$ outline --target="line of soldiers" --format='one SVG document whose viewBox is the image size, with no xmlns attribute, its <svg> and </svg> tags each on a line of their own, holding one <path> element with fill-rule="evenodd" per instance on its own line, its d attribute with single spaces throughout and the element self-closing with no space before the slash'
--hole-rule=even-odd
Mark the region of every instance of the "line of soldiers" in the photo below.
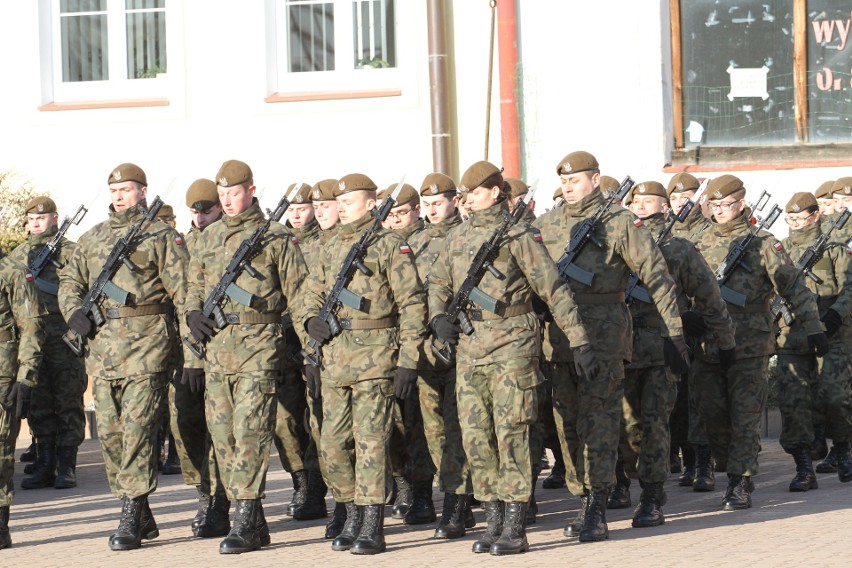
<svg viewBox="0 0 852 568">
<path fill-rule="evenodd" d="M 831 463 L 842 482 L 852 481 L 848 335 L 850 254 L 840 220 L 852 199 L 852 177 L 829 183 L 816 196 L 798 192 L 785 207 L 792 234 L 783 243 L 755 225 L 742 180 L 728 175 L 709 180 L 705 191 L 690 174 L 678 174 L 667 184 L 602 177 L 596 157 L 578 150 L 558 162 L 559 203 L 537 220 L 525 185 L 485 160 L 471 165 L 457 184 L 445 174 L 429 173 L 418 189 L 401 181 L 382 191 L 363 173 L 290 186 L 275 212 L 263 213 L 255 196 L 254 176 L 247 163 L 229 159 L 211 179 L 197 179 L 186 192 L 193 227 L 186 237 L 154 217 L 160 199 L 148 203 L 146 174 L 129 162 L 109 172 L 110 218 L 61 248 L 51 271 L 58 288 L 52 299 L 41 296 L 28 262 L 56 229 L 56 206 L 43 197 L 28 206 L 29 242 L 0 263 L 0 343 L 6 350 L 0 382 L 0 434 L 5 441 L 0 470 L 0 548 L 12 545 L 8 529 L 14 442 L 20 417 L 30 416 L 44 486 L 59 461 L 59 477 L 73 472 L 78 432 L 59 420 L 32 421 L 34 416 L 62 413 L 47 403 L 56 390 L 58 361 L 83 377 L 69 398 L 82 397 L 86 373 L 92 380 L 98 431 L 112 493 L 123 502 L 119 525 L 108 541 L 112 550 L 131 550 L 160 534 L 147 498 L 157 487 L 157 440 L 166 404 L 185 482 L 198 488 L 199 504 L 190 528 L 197 538 L 223 537 L 218 551 L 231 555 L 259 549 L 272 541 L 262 504 L 272 443 L 296 489 L 288 511 L 296 520 L 326 518 L 325 496 L 330 487 L 336 506 L 324 532 L 334 550 L 370 555 L 384 551 L 385 504 L 392 503 L 392 515 L 411 525 L 436 523 L 435 539 L 460 539 L 476 522 L 471 506 L 481 502 L 486 527 L 472 546 L 473 553 L 514 554 L 528 550 L 525 526 L 536 521 L 535 488 L 544 447 L 550 445 L 565 471 L 551 474 L 551 486 L 565 485 L 583 504 L 564 535 L 588 543 L 608 539 L 606 509 L 631 506 L 630 479 L 638 479 L 642 489 L 632 526 L 662 525 L 671 455 L 681 449 L 686 467 L 678 483 L 702 492 L 715 490 L 715 472 L 727 471 L 723 510 L 748 509 L 758 471 L 759 420 L 766 402 L 770 356 L 777 352 L 783 426 L 781 444 L 797 463 L 791 492 L 817 488 L 811 459 L 824 435 L 832 439 Z M 431 498 L 435 474 L 445 499 L 439 520 Z M 777 324 L 772 301 L 783 305 L 789 317 Z M 705 215 L 689 213 L 698 201 Z M 811 261 L 791 262 L 809 251 Z M 626 191 L 630 211 L 619 205 Z"/>
</svg>

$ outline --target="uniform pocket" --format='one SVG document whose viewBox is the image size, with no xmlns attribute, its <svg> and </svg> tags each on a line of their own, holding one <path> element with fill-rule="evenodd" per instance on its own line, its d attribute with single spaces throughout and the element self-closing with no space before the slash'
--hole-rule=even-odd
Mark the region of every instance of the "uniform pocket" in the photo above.
<svg viewBox="0 0 852 568">
<path fill-rule="evenodd" d="M 543 377 L 537 366 L 533 368 L 519 373 L 515 375 L 515 389 L 511 396 L 512 403 L 511 406 L 512 410 L 510 418 L 512 424 L 525 425 L 534 425 L 538 418 L 538 389 L 539 385 L 543 383 Z"/>
</svg>

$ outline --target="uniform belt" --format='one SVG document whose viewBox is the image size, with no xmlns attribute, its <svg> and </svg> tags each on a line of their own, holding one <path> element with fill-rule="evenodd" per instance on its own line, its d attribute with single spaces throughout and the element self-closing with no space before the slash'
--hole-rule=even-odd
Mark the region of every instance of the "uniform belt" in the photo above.
<svg viewBox="0 0 852 568">
<path fill-rule="evenodd" d="M 251 312 L 235 313 L 226 313 L 225 316 L 226 321 L 231 325 L 244 324 L 264 324 L 281 323 L 283 317 L 282 312 L 273 312 L 263 313 Z"/>
<path fill-rule="evenodd" d="M 6 329 L 2 329 L 0 332 L 0 342 L 6 342 L 13 341 L 17 339 L 17 335 L 14 330 Z"/>
<path fill-rule="evenodd" d="M 342 330 L 369 330 L 393 328 L 398 326 L 398 316 L 390 316 L 379 319 L 362 319 L 340 318 L 338 319 Z"/>
<path fill-rule="evenodd" d="M 529 301 L 523 304 L 512 305 L 499 309 L 497 314 L 479 309 L 474 309 L 468 310 L 468 316 L 471 321 L 481 321 L 501 319 L 527 314 L 533 311 L 532 301 Z"/>
<path fill-rule="evenodd" d="M 625 296 L 624 292 L 615 292 L 611 293 L 602 293 L 598 294 L 590 293 L 574 293 L 573 296 L 574 301 L 579 304 L 620 304 L 625 302 Z"/>
<path fill-rule="evenodd" d="M 762 304 L 747 304 L 744 306 L 738 306 L 727 302 L 727 308 L 730 314 L 745 314 L 768 313 L 770 312 L 770 306 L 768 303 Z"/>
<path fill-rule="evenodd" d="M 133 307 L 133 306 L 110 307 L 106 311 L 106 317 L 109 319 L 117 319 L 131 317 L 166 314 L 168 306 L 165 304 L 147 304 Z"/>
</svg>

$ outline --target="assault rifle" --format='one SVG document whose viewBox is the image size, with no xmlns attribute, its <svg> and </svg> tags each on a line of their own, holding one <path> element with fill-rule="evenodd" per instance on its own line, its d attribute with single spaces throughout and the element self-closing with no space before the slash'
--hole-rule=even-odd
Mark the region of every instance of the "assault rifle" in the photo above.
<svg viewBox="0 0 852 568">
<path fill-rule="evenodd" d="M 137 245 L 136 240 L 144 225 L 155 219 L 163 203 L 158 195 L 147 210 L 137 222 L 129 228 L 125 235 L 118 240 L 109 255 L 100 273 L 86 294 L 80 309 L 84 315 L 91 318 L 97 328 L 101 326 L 107 321 L 97 303 L 105 296 L 123 305 L 127 305 L 130 299 L 130 293 L 113 284 L 111 280 L 122 264 L 132 271 L 136 271 L 140 269 L 129 257 Z M 82 356 L 85 338 L 80 336 L 70 328 L 63 336 L 63 340 L 77 356 Z"/>
<path fill-rule="evenodd" d="M 816 275 L 813 271 L 814 265 L 822 258 L 829 243 L 830 236 L 833 230 L 842 228 L 846 223 L 850 216 L 850 210 L 844 209 L 842 213 L 816 241 L 815 243 L 809 246 L 795 264 L 796 268 L 798 269 L 817 284 L 822 284 L 823 280 Z M 770 310 L 776 322 L 783 316 L 784 321 L 788 326 L 792 325 L 795 320 L 787 302 L 780 296 L 776 296 L 771 305 Z"/>
<path fill-rule="evenodd" d="M 595 275 L 575 265 L 574 261 L 588 242 L 592 242 L 599 247 L 604 247 L 594 236 L 594 232 L 604 216 L 612 205 L 623 200 L 634 184 L 634 182 L 628 175 L 621 184 L 616 192 L 612 193 L 600 207 L 593 216 L 582 221 L 574 235 L 569 241 L 562 255 L 556 264 L 560 276 L 565 280 L 570 278 L 587 286 L 591 286 Z"/>
<path fill-rule="evenodd" d="M 42 247 L 39 253 L 29 266 L 29 269 L 34 278 L 37 285 L 42 292 L 55 296 L 58 294 L 58 286 L 41 278 L 40 275 L 49 262 L 58 269 L 62 267 L 53 257 L 60 246 L 61 241 L 71 226 L 73 224 L 78 225 L 88 211 L 82 204 L 72 218 L 66 216 L 60 226 L 53 238 Z"/>
<path fill-rule="evenodd" d="M 260 274 L 249 264 L 263 249 L 263 240 L 272 223 L 280 221 L 290 204 L 289 198 L 300 189 L 301 184 L 297 183 L 282 197 L 274 211 L 267 211 L 268 216 L 264 224 L 254 230 L 252 234 L 242 242 L 227 266 L 224 273 L 208 295 L 201 310 L 203 315 L 208 318 L 213 318 L 218 329 L 223 329 L 229 324 L 222 309 L 222 305 L 227 297 L 247 307 L 251 307 L 255 299 L 254 295 L 236 284 L 237 279 L 244 271 L 254 278 L 259 278 Z M 197 358 L 201 359 L 205 358 L 205 341 L 195 341 L 194 336 L 190 335 L 182 338 L 187 347 Z"/>
<path fill-rule="evenodd" d="M 527 207 L 526 199 L 521 197 L 511 212 L 503 211 L 504 220 L 480 247 L 469 268 L 465 279 L 453 297 L 446 313 L 450 321 L 458 323 L 463 333 L 469 336 L 475 331 L 466 311 L 473 304 L 496 314 L 501 308 L 500 302 L 477 287 L 487 271 L 500 281 L 506 278 L 492 263 L 496 258 L 503 243 L 503 238 L 510 228 L 520 220 Z M 452 364 L 455 359 L 455 346 L 433 337 L 431 347 L 437 358 L 446 364 Z M 532 201 L 535 190 L 534 186 L 525 197 Z"/>
<path fill-rule="evenodd" d="M 374 234 L 382 228 L 382 224 L 387 218 L 392 208 L 396 206 L 398 196 L 404 186 L 404 175 L 391 194 L 386 197 L 379 208 L 372 211 L 374 221 L 362 234 L 358 241 L 351 248 L 319 313 L 318 317 L 328 325 L 333 338 L 343 330 L 336 314 L 342 304 L 363 312 L 365 302 L 363 297 L 346 289 L 357 270 L 369 277 L 373 274 L 371 269 L 365 265 L 363 261 L 366 255 L 368 246 Z M 301 354 L 308 364 L 319 367 L 322 357 L 321 342 L 311 338 L 307 346 L 302 349 Z"/>
</svg>

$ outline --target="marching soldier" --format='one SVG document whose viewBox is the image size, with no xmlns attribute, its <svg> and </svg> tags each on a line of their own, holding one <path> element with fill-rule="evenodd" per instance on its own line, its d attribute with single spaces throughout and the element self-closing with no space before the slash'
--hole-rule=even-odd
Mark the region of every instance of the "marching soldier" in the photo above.
<svg viewBox="0 0 852 568">
<path fill-rule="evenodd" d="M 518 201 L 529 193 L 529 186 L 522 180 L 515 178 L 508 178 L 504 180 L 509 186 L 509 197 L 507 203 L 509 210 L 512 210 Z M 527 208 L 522 217 L 523 221 L 532 224 L 536 217 L 534 211 L 535 205 L 535 201 L 533 200 L 527 203 Z"/>
<path fill-rule="evenodd" d="M 823 218 L 823 222 L 835 212 L 835 203 L 836 201 L 831 191 L 835 180 L 828 180 L 818 186 L 814 193 L 818 203 L 821 217 Z"/>
</svg>

